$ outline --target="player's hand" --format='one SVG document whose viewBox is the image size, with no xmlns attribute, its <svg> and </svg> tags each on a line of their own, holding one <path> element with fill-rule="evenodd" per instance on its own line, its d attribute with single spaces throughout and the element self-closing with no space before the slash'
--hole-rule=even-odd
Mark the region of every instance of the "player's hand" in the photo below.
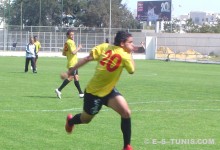
<svg viewBox="0 0 220 150">
<path fill-rule="evenodd" d="M 133 47 L 132 52 L 138 51 L 139 46 L 138 48 L 138 46 L 134 46 L 134 49 Z"/>
<path fill-rule="evenodd" d="M 80 43 L 78 47 L 79 49 L 83 48 L 81 44 Z"/>
</svg>

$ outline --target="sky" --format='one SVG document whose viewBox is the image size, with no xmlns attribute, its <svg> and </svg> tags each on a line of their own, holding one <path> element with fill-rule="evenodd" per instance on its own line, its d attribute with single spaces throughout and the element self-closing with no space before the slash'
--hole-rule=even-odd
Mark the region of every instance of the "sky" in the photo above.
<svg viewBox="0 0 220 150">
<path fill-rule="evenodd" d="M 181 15 L 185 15 L 190 13 L 192 11 L 201 11 L 213 13 L 220 13 L 220 8 L 219 10 L 220 4 L 220 0 L 172 0 L 172 7 L 173 5 L 172 15 L 173 17 L 177 17 Z M 137 3 L 139 1 L 144 1 L 146 0 L 123 0 L 122 3 L 126 3 L 128 8 L 133 12 L 135 9 L 136 11 Z"/>
</svg>

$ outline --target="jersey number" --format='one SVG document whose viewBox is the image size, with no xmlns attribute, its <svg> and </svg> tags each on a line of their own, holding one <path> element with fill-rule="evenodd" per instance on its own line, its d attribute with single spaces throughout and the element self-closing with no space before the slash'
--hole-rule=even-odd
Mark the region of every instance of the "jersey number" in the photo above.
<svg viewBox="0 0 220 150">
<path fill-rule="evenodd" d="M 122 59 L 120 55 L 118 54 L 112 54 L 112 52 L 113 51 L 110 50 L 106 51 L 105 55 L 106 54 L 107 56 L 100 61 L 100 63 L 102 66 L 106 66 L 106 68 L 109 72 L 113 72 L 114 71 L 120 66 Z"/>
</svg>

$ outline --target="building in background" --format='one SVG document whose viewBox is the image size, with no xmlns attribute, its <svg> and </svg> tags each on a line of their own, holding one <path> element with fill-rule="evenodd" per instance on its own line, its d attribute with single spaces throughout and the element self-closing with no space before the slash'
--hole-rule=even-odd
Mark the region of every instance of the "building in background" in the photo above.
<svg viewBox="0 0 220 150">
<path fill-rule="evenodd" d="M 217 13 L 212 13 L 197 11 L 191 11 L 189 15 L 189 19 L 190 17 L 194 23 L 198 25 L 209 24 L 216 24 L 217 22 L 216 20 L 218 19 L 220 15 Z"/>
</svg>

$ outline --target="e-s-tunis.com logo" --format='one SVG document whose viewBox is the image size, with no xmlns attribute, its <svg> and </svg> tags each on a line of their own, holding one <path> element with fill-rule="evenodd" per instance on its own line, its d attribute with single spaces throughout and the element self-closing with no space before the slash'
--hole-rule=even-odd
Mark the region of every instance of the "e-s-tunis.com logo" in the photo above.
<svg viewBox="0 0 220 150">
<path fill-rule="evenodd" d="M 199 139 L 190 138 L 192 139 L 184 139 L 178 138 L 162 139 L 151 138 L 147 139 L 148 138 L 144 139 L 144 144 L 155 144 L 153 145 L 159 144 L 163 145 L 164 144 L 179 145 L 183 145 L 186 144 L 191 145 L 189 144 L 194 145 L 198 144 L 203 145 L 211 145 L 215 144 L 215 139 L 211 138 L 203 139 L 197 138 Z"/>
</svg>

